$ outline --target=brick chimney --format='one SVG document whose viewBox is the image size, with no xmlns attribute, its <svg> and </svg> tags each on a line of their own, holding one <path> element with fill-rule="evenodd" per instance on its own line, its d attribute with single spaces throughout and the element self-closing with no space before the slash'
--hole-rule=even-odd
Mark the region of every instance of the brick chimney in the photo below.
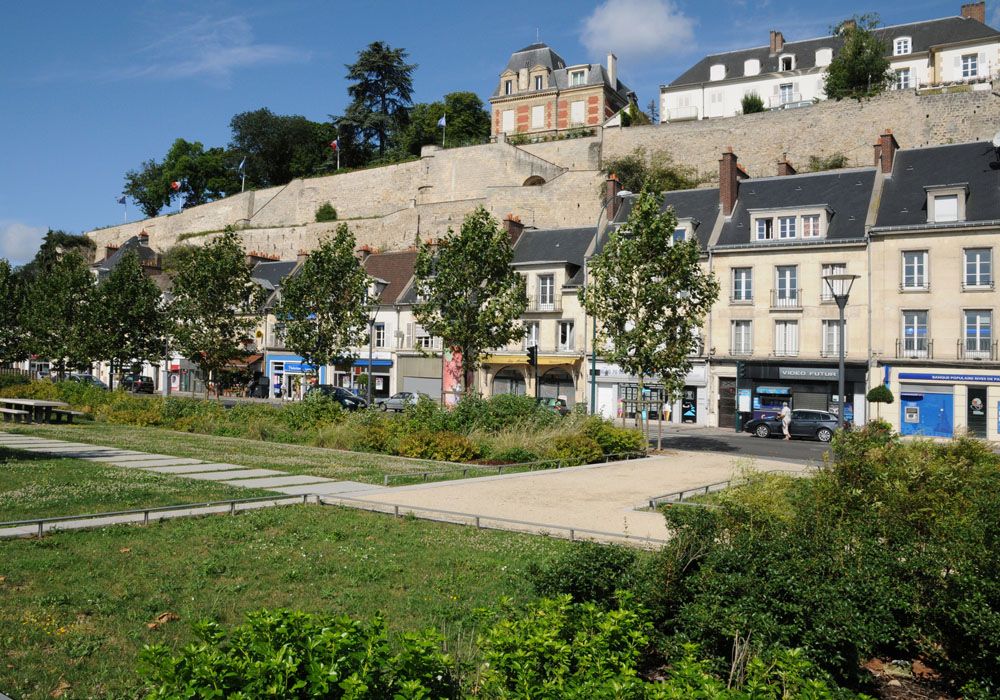
<svg viewBox="0 0 1000 700">
<path fill-rule="evenodd" d="M 523 231 L 524 225 L 521 221 L 520 217 L 516 216 L 509 212 L 503 220 L 503 226 L 508 235 L 511 246 L 515 245 Z"/>
<path fill-rule="evenodd" d="M 622 201 L 617 195 L 623 190 L 620 180 L 616 174 L 612 172 L 605 183 L 605 200 L 607 203 L 607 217 L 608 221 L 614 221 L 620 209 Z"/>
<path fill-rule="evenodd" d="M 359 261 L 363 263 L 373 252 L 372 247 L 367 244 L 365 244 L 356 249 L 356 256 Z"/>
<path fill-rule="evenodd" d="M 985 24 L 985 1 L 963 4 L 961 7 L 961 17 L 968 19 L 975 20 L 981 23 Z"/>
<path fill-rule="evenodd" d="M 149 240 L 149 235 L 147 231 L 143 228 L 138 235 L 138 240 L 140 245 L 144 246 L 148 246 Z"/>
<path fill-rule="evenodd" d="M 739 182 L 749 177 L 745 170 L 739 165 L 737 157 L 733 152 L 731 147 L 727 147 L 719 161 L 720 167 L 719 185 L 720 203 L 723 213 L 727 217 L 731 215 L 738 197 Z"/>
<path fill-rule="evenodd" d="M 302 249 L 300 249 L 297 254 L 297 258 L 296 259 L 297 263 L 302 264 L 307 260 L 309 256 L 309 252 Z"/>
<path fill-rule="evenodd" d="M 879 168 L 883 174 L 891 174 L 892 172 L 895 153 L 899 149 L 899 145 L 894 136 L 891 129 L 886 129 L 880 136 L 878 141 L 874 146 L 874 165 Z"/>
<path fill-rule="evenodd" d="M 782 159 L 777 162 L 777 176 L 782 177 L 797 174 L 797 171 L 787 158 L 787 154 L 783 154 Z"/>
<path fill-rule="evenodd" d="M 775 30 L 770 30 L 770 54 L 774 55 L 783 51 L 784 39 L 782 32 Z"/>
</svg>

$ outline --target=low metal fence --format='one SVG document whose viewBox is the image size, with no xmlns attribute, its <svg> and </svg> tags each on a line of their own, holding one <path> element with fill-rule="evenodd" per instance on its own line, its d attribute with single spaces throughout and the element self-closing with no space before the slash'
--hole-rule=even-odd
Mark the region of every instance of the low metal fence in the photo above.
<svg viewBox="0 0 1000 700">
<path fill-rule="evenodd" d="M 730 479 L 674 492 L 649 499 L 649 508 L 654 509 L 661 505 L 673 505 L 680 504 L 703 507 L 718 507 L 711 504 L 693 503 L 687 502 L 686 499 L 725 490 L 734 486 L 742 486 L 751 482 L 755 476 L 774 474 L 779 474 L 796 477 L 806 475 L 810 473 L 808 469 L 800 471 L 776 469 L 757 472 L 749 477 Z"/>
</svg>

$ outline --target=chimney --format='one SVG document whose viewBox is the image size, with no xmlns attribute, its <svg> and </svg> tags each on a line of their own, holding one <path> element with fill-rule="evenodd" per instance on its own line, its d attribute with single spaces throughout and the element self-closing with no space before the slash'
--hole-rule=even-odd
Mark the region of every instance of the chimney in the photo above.
<svg viewBox="0 0 1000 700">
<path fill-rule="evenodd" d="M 297 263 L 302 264 L 307 260 L 309 256 L 309 252 L 304 250 L 300 249 L 297 254 L 297 258 L 296 259 Z"/>
<path fill-rule="evenodd" d="M 148 246 L 149 238 L 149 234 L 144 228 L 138 235 L 138 240 L 140 245 L 144 246 Z"/>
<path fill-rule="evenodd" d="M 371 246 L 365 244 L 356 249 L 356 256 L 359 261 L 363 263 L 373 252 Z"/>
<path fill-rule="evenodd" d="M 724 216 L 728 217 L 731 215 L 738 197 L 739 182 L 749 177 L 745 170 L 739 165 L 737 157 L 733 152 L 731 147 L 727 147 L 719 161 L 720 167 L 719 187 L 720 203 Z"/>
<path fill-rule="evenodd" d="M 607 201 L 607 218 L 609 222 L 615 220 L 620 209 L 622 200 L 617 196 L 623 190 L 620 180 L 616 174 L 612 173 L 605 182 L 605 201 Z"/>
<path fill-rule="evenodd" d="M 880 165 L 882 174 L 891 174 L 893 169 L 893 165 L 895 153 L 899 149 L 899 145 L 894 136 L 891 129 L 887 129 L 879 136 L 879 143 L 877 147 L 877 158 L 876 166 Z"/>
<path fill-rule="evenodd" d="M 985 24 L 985 1 L 963 4 L 961 7 L 961 16 L 964 18 L 974 20 L 979 22 Z"/>
<path fill-rule="evenodd" d="M 119 245 L 108 244 L 105 249 L 105 259 L 109 258 L 119 249 Z"/>
<path fill-rule="evenodd" d="M 787 154 L 783 154 L 783 158 L 777 162 L 777 176 L 782 177 L 796 174 L 797 172 L 793 165 L 787 160 Z"/>
<path fill-rule="evenodd" d="M 503 220 L 503 226 L 508 235 L 510 243 L 512 246 L 516 243 L 524 229 L 524 225 L 521 221 L 519 217 L 509 213 Z"/>
<path fill-rule="evenodd" d="M 617 90 L 617 57 L 611 52 L 609 52 L 607 58 L 607 66 L 610 86 L 612 90 Z"/>
<path fill-rule="evenodd" d="M 770 30 L 770 54 L 774 55 L 781 52 L 783 50 L 784 40 L 783 35 L 780 31 L 774 30 Z"/>
</svg>

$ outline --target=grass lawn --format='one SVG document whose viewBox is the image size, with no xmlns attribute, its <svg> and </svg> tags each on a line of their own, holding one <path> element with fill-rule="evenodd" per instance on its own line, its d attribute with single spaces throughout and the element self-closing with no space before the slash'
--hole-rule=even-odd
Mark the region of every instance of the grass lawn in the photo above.
<svg viewBox="0 0 1000 700">
<path fill-rule="evenodd" d="M 307 474 L 339 480 L 349 480 L 381 484 L 385 473 L 406 473 L 440 469 L 442 465 L 430 461 L 408 460 L 386 455 L 359 453 L 290 444 L 180 432 L 150 427 L 139 427 L 97 422 L 69 425 L 53 425 L 3 426 L 4 431 L 134 450 L 236 464 L 254 468 L 271 468 L 295 474 Z"/>
<path fill-rule="evenodd" d="M 138 653 L 145 643 L 162 642 L 177 646 L 191 640 L 190 623 L 210 617 L 228 625 L 239 621 L 246 610 L 285 607 L 366 618 L 382 611 L 394 632 L 434 626 L 443 631 L 453 652 L 468 649 L 477 631 L 477 609 L 495 603 L 502 595 L 521 600 L 530 595 L 524 574 L 530 562 L 542 561 L 570 545 L 560 540 L 475 529 L 322 506 L 290 506 L 242 514 L 170 521 L 143 527 L 121 527 L 50 535 L 40 540 L 0 541 L 0 691 L 20 700 L 47 698 L 59 685 L 70 685 L 63 697 L 133 698 L 142 694 L 135 672 Z M 167 611 L 180 618 L 151 629 L 149 623 Z"/>
<path fill-rule="evenodd" d="M 0 447 L 0 522 L 7 521 L 92 513 L 228 499 L 272 495 L 268 492 L 126 468 L 101 465 L 83 460 L 64 458 L 50 458 L 42 455 Z"/>
</svg>

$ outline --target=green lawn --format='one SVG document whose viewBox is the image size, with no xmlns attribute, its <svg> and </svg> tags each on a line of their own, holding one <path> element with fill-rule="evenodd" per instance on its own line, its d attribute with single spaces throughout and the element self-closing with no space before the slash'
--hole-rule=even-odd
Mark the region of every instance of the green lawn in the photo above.
<svg viewBox="0 0 1000 700">
<path fill-rule="evenodd" d="M 298 445 L 181 432 L 149 427 L 139 427 L 98 422 L 75 425 L 54 425 L 2 426 L 4 431 L 148 452 L 200 459 L 213 462 L 227 462 L 254 468 L 271 468 L 295 474 L 306 474 L 341 480 L 349 480 L 381 484 L 385 473 L 408 473 L 439 469 L 443 466 L 429 461 L 408 460 L 386 455 L 359 453 Z"/>
<path fill-rule="evenodd" d="M 259 489 L 248 489 L 128 468 L 101 465 L 78 459 L 56 458 L 0 447 L 0 522 L 7 521 L 92 513 L 229 499 L 272 495 Z"/>
<path fill-rule="evenodd" d="M 495 603 L 503 595 L 523 600 L 530 595 L 524 574 L 530 562 L 542 561 L 570 545 L 560 540 L 475 529 L 322 506 L 289 506 L 225 517 L 176 520 L 143 527 L 122 527 L 50 535 L 40 540 L 0 541 L 0 691 L 20 700 L 43 699 L 63 682 L 70 686 L 64 697 L 130 698 L 141 695 L 135 671 L 137 652 L 147 643 L 183 644 L 191 639 L 189 624 L 207 617 L 232 625 L 247 611 L 262 607 L 283 607 L 364 617 L 383 612 L 394 631 L 434 626 L 445 632 L 451 652 L 468 649 L 477 632 L 477 609 Z M 153 630 L 148 625 L 165 611 L 180 617 Z"/>
</svg>

